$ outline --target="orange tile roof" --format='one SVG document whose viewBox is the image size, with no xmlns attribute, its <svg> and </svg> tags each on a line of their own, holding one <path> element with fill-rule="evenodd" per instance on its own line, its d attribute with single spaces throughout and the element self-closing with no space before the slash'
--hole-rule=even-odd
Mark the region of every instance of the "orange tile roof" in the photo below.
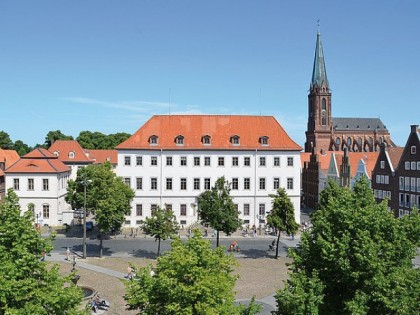
<svg viewBox="0 0 420 315">
<path fill-rule="evenodd" d="M 92 163 L 93 161 L 88 157 L 87 157 L 85 152 L 78 142 L 75 140 L 56 140 L 51 146 L 48 151 L 53 154 L 58 153 L 58 157 L 62 162 L 67 163 Z M 69 153 L 74 152 L 74 158 L 70 158 Z"/>
<path fill-rule="evenodd" d="M 343 152 L 337 151 L 327 151 L 323 154 L 322 155 L 319 151 L 317 154 L 318 158 L 318 162 L 320 163 L 320 169 L 323 170 L 328 170 L 331 157 L 333 153 L 337 156 L 341 156 Z M 307 152 L 303 152 L 301 153 L 302 169 L 304 165 L 304 162 L 309 161 L 310 161 L 310 157 L 311 153 Z"/>
<path fill-rule="evenodd" d="M 0 162 L 4 162 L 5 169 L 6 169 L 20 159 L 20 157 L 16 151 L 14 150 L 8 150 L 0 149 Z M 3 176 L 4 174 L 3 170 L 1 168 L 0 170 L 0 176 Z"/>
<path fill-rule="evenodd" d="M 248 150 L 252 149 L 269 150 L 293 150 L 302 151 L 301 147 L 293 141 L 273 116 L 251 116 L 229 115 L 154 115 L 128 139 L 116 147 L 116 149 L 163 149 L 182 150 L 189 149 L 212 150 L 218 149 L 231 150 Z M 230 138 L 235 135 L 240 137 L 240 145 L 231 145 Z M 211 145 L 203 145 L 202 140 L 203 136 L 211 136 Z M 184 145 L 181 146 L 176 144 L 175 140 L 177 136 L 184 136 Z M 259 143 L 260 137 L 267 136 L 269 145 L 264 146 Z M 157 145 L 150 145 L 149 138 L 154 135 L 158 137 L 158 141 Z"/>
<path fill-rule="evenodd" d="M 108 161 L 112 164 L 117 164 L 117 150 L 85 150 L 85 152 L 89 154 L 89 158 L 94 161 L 95 164 L 99 164 L 104 163 Z"/>
<path fill-rule="evenodd" d="M 388 154 L 390 161 L 391 165 L 395 171 L 398 165 L 404 150 L 404 147 L 388 147 L 387 146 L 386 151 Z"/>
<path fill-rule="evenodd" d="M 305 162 L 309 162 L 310 160 L 311 153 L 309 152 L 301 152 L 300 155 L 301 163 L 301 167 L 303 170 L 305 163 Z"/>
<path fill-rule="evenodd" d="M 350 152 L 348 153 L 349 159 L 349 163 L 351 167 L 351 177 L 354 178 L 356 174 L 359 161 L 360 161 L 362 158 L 366 165 L 366 170 L 369 177 L 370 179 L 378 157 L 379 156 L 379 152 Z"/>
<path fill-rule="evenodd" d="M 46 150 L 41 148 L 37 148 L 25 155 L 12 165 L 6 169 L 5 173 L 57 173 L 70 172 L 70 168 L 60 161 L 57 157 Z"/>
</svg>

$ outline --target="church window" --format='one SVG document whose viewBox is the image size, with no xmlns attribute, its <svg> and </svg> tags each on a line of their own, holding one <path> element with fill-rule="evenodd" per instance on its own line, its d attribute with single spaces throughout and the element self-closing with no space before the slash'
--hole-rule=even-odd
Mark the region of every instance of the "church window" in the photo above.
<svg viewBox="0 0 420 315">
<path fill-rule="evenodd" d="M 340 138 L 336 138 L 336 145 L 339 146 L 341 141 L 340 142 Z"/>
<path fill-rule="evenodd" d="M 352 143 L 352 141 L 351 137 L 348 137 L 347 142 L 348 147 L 350 147 Z"/>
<path fill-rule="evenodd" d="M 322 100 L 322 110 L 325 111 L 326 109 L 326 100 L 324 97 Z"/>
</svg>

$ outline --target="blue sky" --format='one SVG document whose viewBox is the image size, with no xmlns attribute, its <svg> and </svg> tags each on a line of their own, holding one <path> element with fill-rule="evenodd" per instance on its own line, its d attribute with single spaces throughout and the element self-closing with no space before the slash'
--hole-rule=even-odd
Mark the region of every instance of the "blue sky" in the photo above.
<svg viewBox="0 0 420 315">
<path fill-rule="evenodd" d="M 320 24 L 328 78 L 332 92 L 333 117 L 380 117 L 390 131 L 395 143 L 404 146 L 410 132 L 410 124 L 420 124 L 420 1 L 354 1 L 324 0 L 312 1 L 253 1 L 241 0 L 219 1 L 162 1 L 158 0 L 118 1 L 15 1 L 0 1 L 0 129 L 8 132 L 13 141 L 21 140 L 30 145 L 43 142 L 49 130 L 58 130 L 75 137 L 83 130 L 98 131 L 106 134 L 118 132 L 134 133 L 152 114 L 183 113 L 273 115 L 299 145 L 304 146 L 307 119 L 307 95 L 311 78 L 318 19 Z"/>
</svg>

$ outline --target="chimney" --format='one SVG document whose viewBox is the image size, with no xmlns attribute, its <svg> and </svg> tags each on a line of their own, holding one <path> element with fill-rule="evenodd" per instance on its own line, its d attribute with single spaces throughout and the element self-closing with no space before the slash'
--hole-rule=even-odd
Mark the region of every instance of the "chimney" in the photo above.
<svg viewBox="0 0 420 315">
<path fill-rule="evenodd" d="M 411 133 L 413 133 L 417 132 L 418 126 L 419 125 L 411 125 Z"/>
</svg>

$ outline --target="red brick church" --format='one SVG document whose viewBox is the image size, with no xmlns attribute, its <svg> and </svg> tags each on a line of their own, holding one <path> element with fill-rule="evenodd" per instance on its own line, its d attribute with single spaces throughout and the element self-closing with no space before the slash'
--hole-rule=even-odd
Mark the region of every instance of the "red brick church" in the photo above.
<svg viewBox="0 0 420 315">
<path fill-rule="evenodd" d="M 369 152 L 378 151 L 382 143 L 386 146 L 394 147 L 395 145 L 391 139 L 390 134 L 383 122 L 378 118 L 336 118 L 332 117 L 332 95 L 327 77 L 326 69 L 320 34 L 318 31 L 317 37 L 313 69 L 312 77 L 308 99 L 308 121 L 306 135 L 305 152 L 312 152 L 313 148 L 315 152 L 326 151 L 344 151 L 346 148 L 348 152 Z"/>
</svg>

